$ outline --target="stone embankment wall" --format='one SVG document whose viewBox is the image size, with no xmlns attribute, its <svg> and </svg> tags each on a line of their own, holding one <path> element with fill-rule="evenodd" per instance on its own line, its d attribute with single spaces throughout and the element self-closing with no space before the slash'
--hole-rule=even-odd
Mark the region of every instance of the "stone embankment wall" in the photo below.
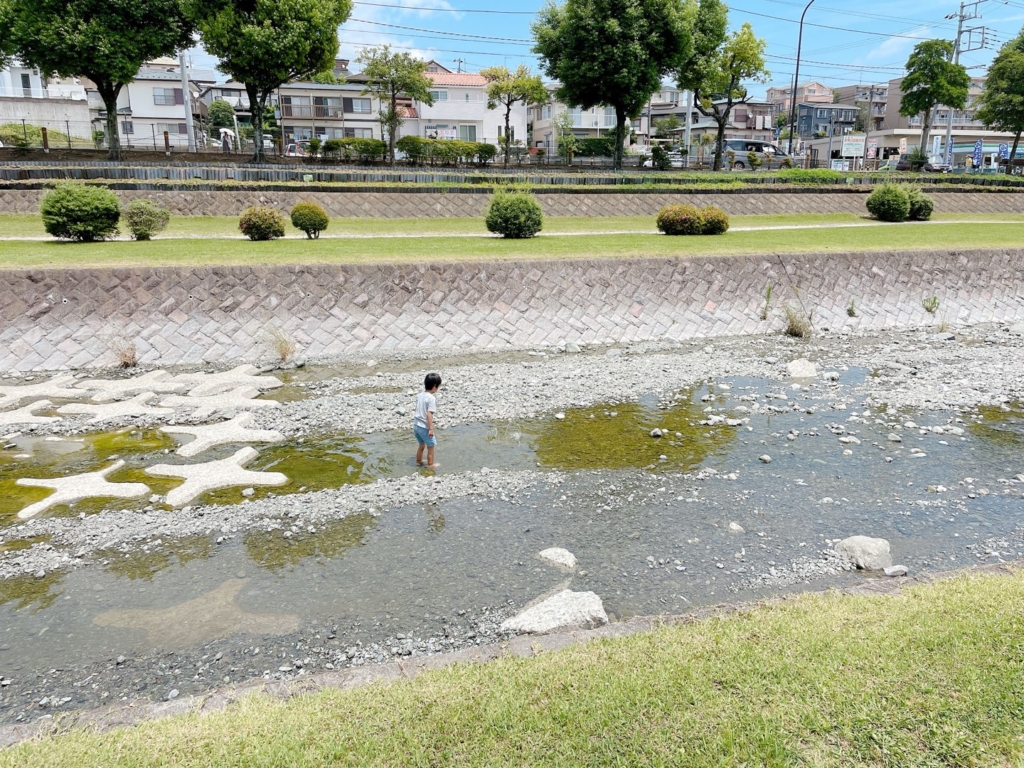
<svg viewBox="0 0 1024 768">
<path fill-rule="evenodd" d="M 265 205 L 287 211 L 300 201 L 317 202 L 332 216 L 382 218 L 479 217 L 492 199 L 489 193 L 470 190 L 439 191 L 420 189 L 406 191 L 220 190 L 116 190 L 125 203 L 138 198 L 150 199 L 178 215 L 237 215 L 250 205 Z M 837 190 L 805 189 L 795 188 L 789 191 L 765 190 L 710 190 L 692 193 L 595 191 L 591 192 L 569 192 L 557 189 L 541 190 L 536 194 L 547 216 L 653 216 L 665 205 L 676 203 L 718 206 L 731 215 L 753 215 L 819 213 L 864 213 L 868 192 L 854 188 Z M 998 190 L 968 192 L 940 189 L 931 190 L 938 213 L 1024 213 L 1024 191 Z M 37 213 L 43 190 L 0 187 L 0 213 Z"/>
<path fill-rule="evenodd" d="M 816 327 L 877 329 L 1024 319 L 1024 248 L 1006 250 L 638 259 L 399 265 L 158 268 L 154 269 L 0 271 L 0 372 L 108 366 L 118 361 L 112 347 L 126 339 L 136 345 L 141 363 L 156 365 L 241 362 L 266 357 L 272 346 L 269 337 L 280 331 L 293 338 L 304 356 L 424 349 L 462 351 L 587 342 L 624 342 L 778 332 L 782 327 L 782 303 L 812 311 Z M 768 320 L 760 320 L 767 285 L 775 286 Z M 940 300 L 937 314 L 926 313 L 921 300 L 934 295 Z M 859 316 L 849 318 L 845 309 L 853 299 Z"/>
</svg>

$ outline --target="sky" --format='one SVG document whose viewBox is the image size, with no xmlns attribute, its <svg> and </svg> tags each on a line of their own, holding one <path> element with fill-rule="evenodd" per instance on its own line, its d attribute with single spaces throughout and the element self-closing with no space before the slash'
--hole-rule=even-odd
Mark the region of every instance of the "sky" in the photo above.
<svg viewBox="0 0 1024 768">
<path fill-rule="evenodd" d="M 474 72 L 486 66 L 503 65 L 513 68 L 523 62 L 538 72 L 538 61 L 532 53 L 530 24 L 545 0 L 520 0 L 513 2 L 483 0 L 356 0 L 350 19 L 339 28 L 340 57 L 354 60 L 362 48 L 386 43 L 455 70 Z M 830 86 L 879 83 L 902 75 L 904 64 L 914 45 L 926 38 L 954 39 L 957 21 L 944 18 L 956 14 L 960 3 L 955 0 L 865 0 L 848 7 L 843 0 L 815 0 L 805 18 L 800 70 L 800 81 L 818 80 Z M 730 29 L 738 29 L 744 22 L 750 22 L 757 36 L 765 39 L 770 82 L 750 85 L 751 94 L 762 95 L 768 87 L 791 85 L 797 48 L 798 22 L 806 0 L 739 0 L 728 4 Z M 1024 28 L 1024 0 L 984 0 L 972 6 L 981 17 L 965 23 L 965 27 L 987 27 L 986 48 L 962 54 L 961 61 L 973 76 L 982 76 L 999 46 Z M 198 48 L 191 51 L 194 67 L 213 68 L 217 61 Z M 980 31 L 972 37 L 981 43 Z"/>
</svg>

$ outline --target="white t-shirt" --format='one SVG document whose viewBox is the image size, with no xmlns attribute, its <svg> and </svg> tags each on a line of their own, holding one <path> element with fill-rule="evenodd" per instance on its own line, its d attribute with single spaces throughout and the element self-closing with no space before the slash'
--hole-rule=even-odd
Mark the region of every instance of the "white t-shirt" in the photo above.
<svg viewBox="0 0 1024 768">
<path fill-rule="evenodd" d="M 436 399 L 435 395 L 427 391 L 423 391 L 417 396 L 416 407 L 413 425 L 424 428 L 428 428 L 427 417 L 427 412 L 434 413 L 436 410 Z"/>
</svg>

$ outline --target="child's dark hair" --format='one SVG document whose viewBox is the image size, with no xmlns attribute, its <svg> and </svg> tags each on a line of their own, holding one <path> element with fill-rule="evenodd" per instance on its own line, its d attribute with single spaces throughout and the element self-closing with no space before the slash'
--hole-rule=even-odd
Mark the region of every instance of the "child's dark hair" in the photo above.
<svg viewBox="0 0 1024 768">
<path fill-rule="evenodd" d="M 437 373 L 430 373 L 426 375 L 424 382 L 424 389 L 428 391 L 440 386 L 442 382 L 441 376 Z"/>
</svg>

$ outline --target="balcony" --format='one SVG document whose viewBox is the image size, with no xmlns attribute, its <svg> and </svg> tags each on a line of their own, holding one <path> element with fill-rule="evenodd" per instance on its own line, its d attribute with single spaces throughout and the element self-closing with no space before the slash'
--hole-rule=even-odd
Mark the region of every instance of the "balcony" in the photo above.
<svg viewBox="0 0 1024 768">
<path fill-rule="evenodd" d="M 313 114 L 312 106 L 306 105 L 296 105 L 282 104 L 280 108 L 283 117 L 303 118 L 311 118 Z"/>
<path fill-rule="evenodd" d="M 83 101 L 87 100 L 85 89 L 81 86 L 73 85 L 57 85 L 47 88 L 36 87 L 32 88 L 15 87 L 11 88 L 0 88 L 0 97 L 22 99 L 28 98 L 33 99 L 50 99 Z"/>
<path fill-rule="evenodd" d="M 342 105 L 316 105 L 314 108 L 314 115 L 316 118 L 331 119 L 343 119 L 343 109 Z"/>
</svg>

